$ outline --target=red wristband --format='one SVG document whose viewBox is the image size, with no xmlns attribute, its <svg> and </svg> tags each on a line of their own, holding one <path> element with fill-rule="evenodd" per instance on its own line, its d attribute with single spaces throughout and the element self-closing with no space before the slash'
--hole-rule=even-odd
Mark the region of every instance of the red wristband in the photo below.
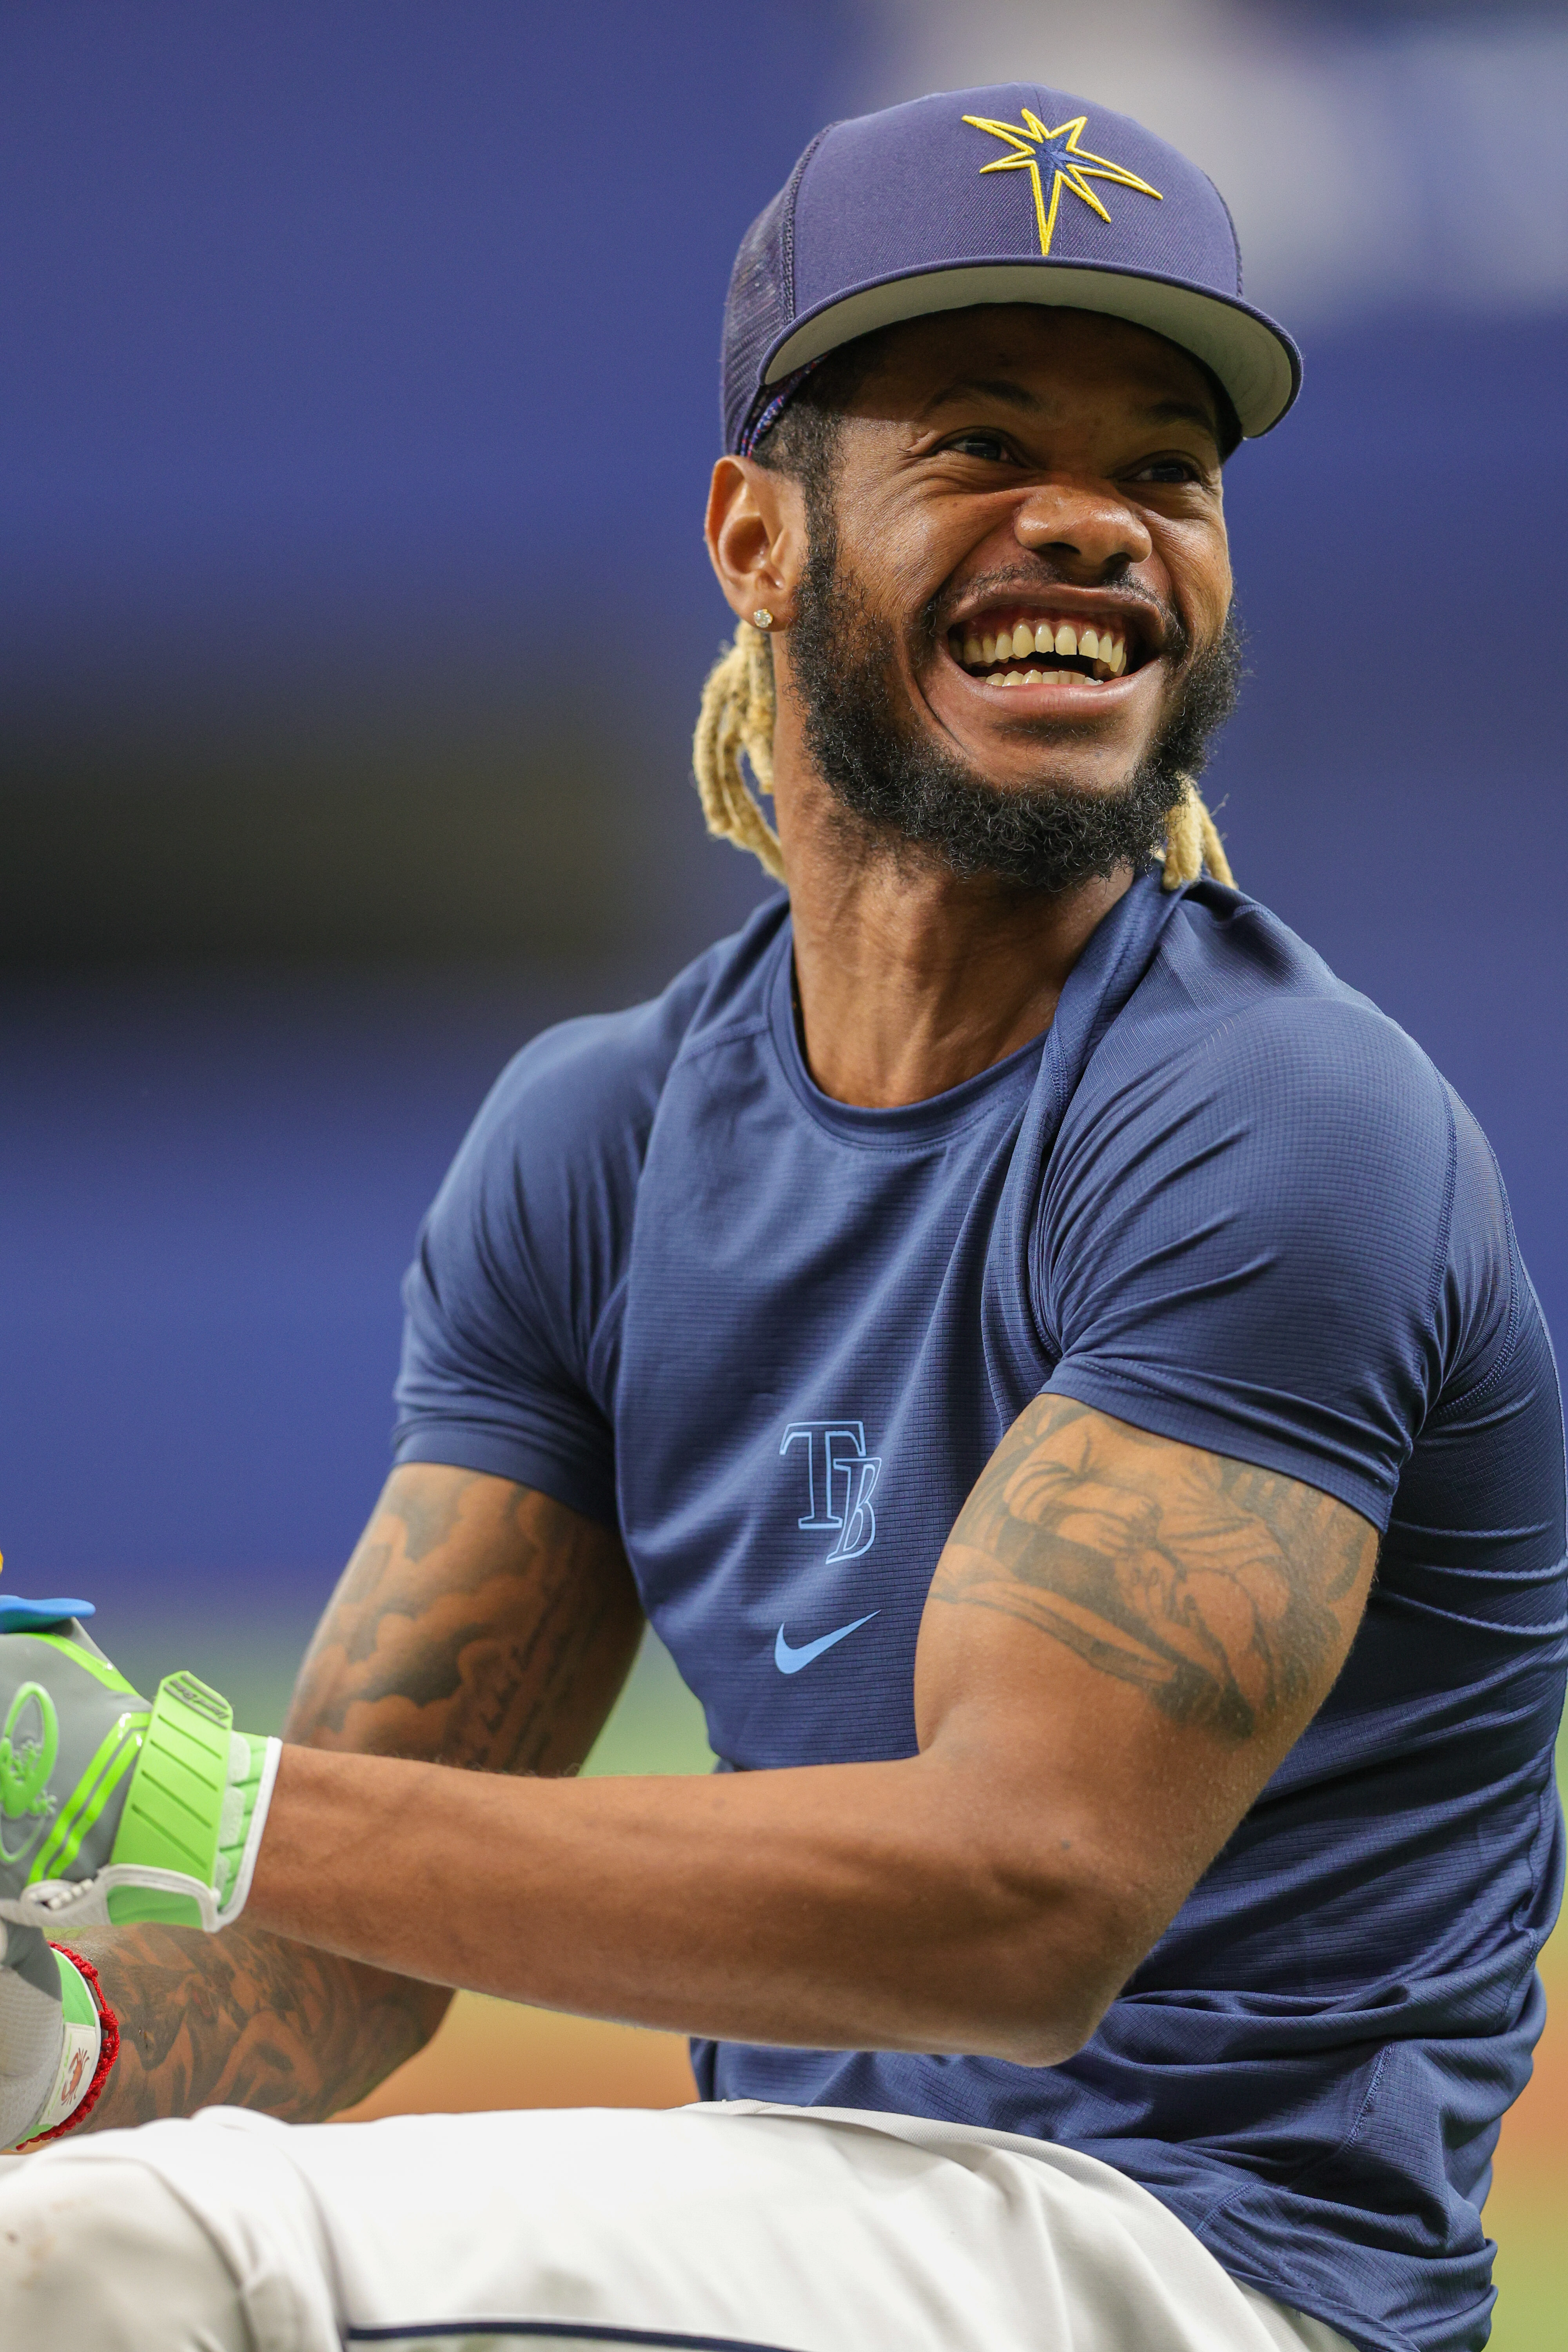
<svg viewBox="0 0 1568 2352">
<path fill-rule="evenodd" d="M 89 1989 L 98 2012 L 100 2043 L 97 2064 L 83 2097 L 62 2122 L 24 2144 L 27 2149 L 36 2149 L 78 2128 L 89 2116 L 100 2097 L 119 2054 L 120 2031 L 117 2017 L 104 1996 L 98 1973 L 92 1963 L 67 1945 L 51 1946 L 76 1968 Z"/>
</svg>

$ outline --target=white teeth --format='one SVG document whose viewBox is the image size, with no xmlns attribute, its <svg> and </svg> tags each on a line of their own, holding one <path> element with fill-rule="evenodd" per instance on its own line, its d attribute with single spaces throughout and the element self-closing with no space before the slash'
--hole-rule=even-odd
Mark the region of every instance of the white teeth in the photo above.
<svg viewBox="0 0 1568 2352">
<path fill-rule="evenodd" d="M 1022 621 L 993 634 L 967 635 L 955 630 L 949 639 L 954 656 L 968 667 L 994 673 L 987 677 L 987 683 L 1103 683 L 1126 672 L 1128 656 L 1125 639 L 1091 625 L 1081 627 L 1066 620 L 1056 624 L 1046 621 L 1031 625 Z M 1005 677 L 996 667 L 1026 661 L 1031 656 L 1054 654 L 1060 658 L 1078 658 L 1099 665 L 1099 675 L 1090 679 L 1075 671 L 1041 670 L 1008 672 Z"/>
</svg>

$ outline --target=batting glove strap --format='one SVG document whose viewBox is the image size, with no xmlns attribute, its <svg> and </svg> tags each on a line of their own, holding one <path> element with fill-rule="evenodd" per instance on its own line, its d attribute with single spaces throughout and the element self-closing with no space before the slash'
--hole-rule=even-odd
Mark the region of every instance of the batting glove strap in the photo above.
<svg viewBox="0 0 1568 2352">
<path fill-rule="evenodd" d="M 189 1673 L 163 1681 L 151 1706 L 95 1648 L 76 1619 L 14 1631 L 0 1641 L 0 1918 L 50 1932 L 71 1926 L 153 1923 L 215 1930 L 237 1916 L 246 1900 L 277 1768 L 278 1744 L 235 1732 L 229 1702 Z"/>
<path fill-rule="evenodd" d="M 281 1754 L 281 1742 L 232 1732 L 227 1704 L 194 1676 L 180 1674 L 160 1686 L 108 1864 L 87 1880 L 41 1879 L 27 1885 L 6 1915 L 51 1929 L 148 1922 L 217 1931 L 238 1918 L 247 1898 Z"/>
</svg>

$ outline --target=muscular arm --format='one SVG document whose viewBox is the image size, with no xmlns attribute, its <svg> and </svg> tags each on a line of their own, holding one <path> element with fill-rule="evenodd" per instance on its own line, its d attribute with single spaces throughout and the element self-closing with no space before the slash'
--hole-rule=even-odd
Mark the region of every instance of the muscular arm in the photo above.
<svg viewBox="0 0 1568 2352">
<path fill-rule="evenodd" d="M 496 1774 L 572 1774 L 584 1760 L 627 1673 L 642 1620 L 616 1538 L 536 1492 L 463 1470 L 414 1465 L 394 1472 L 310 1649 L 297 1685 L 284 1736 L 301 1748 L 416 1759 Z M 255 2107 L 293 2120 L 318 2120 L 357 2100 L 429 2039 L 450 2000 L 449 1990 L 290 1940 L 247 1919 L 216 1937 L 154 1927 L 83 1932 L 75 1941 L 93 1960 L 122 2025 L 121 2056 L 89 2128 L 113 2127 L 220 2103 Z"/>
<path fill-rule="evenodd" d="M 1063 1397 L 1041 1397 L 1024 1412 L 981 1477 L 939 1560 L 922 1624 L 915 1680 L 920 1753 L 908 1760 L 672 1780 L 508 1783 L 384 1759 L 286 1751 L 251 1896 L 255 1914 L 276 1928 L 415 1976 L 633 2021 L 763 2042 L 979 2053 L 1051 2064 L 1079 2047 L 1327 1695 L 1352 1639 L 1375 1564 L 1376 1531 L 1355 1512 L 1300 1483 L 1146 1433 Z"/>
</svg>

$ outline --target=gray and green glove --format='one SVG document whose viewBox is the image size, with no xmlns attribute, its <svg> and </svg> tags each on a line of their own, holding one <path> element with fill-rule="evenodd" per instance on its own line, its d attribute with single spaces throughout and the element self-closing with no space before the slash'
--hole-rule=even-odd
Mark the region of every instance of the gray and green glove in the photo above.
<svg viewBox="0 0 1568 2352">
<path fill-rule="evenodd" d="M 239 1915 L 247 1893 L 278 1763 L 279 1743 L 233 1732 L 229 1704 L 189 1674 L 167 1678 L 150 1706 L 100 1653 L 82 1628 L 91 1605 L 75 1601 L 0 1600 L 0 2150 L 64 2129 L 113 2059 L 113 2021 L 103 2009 L 89 1964 L 51 1946 L 43 1931 L 142 1921 L 217 1929 Z"/>
<path fill-rule="evenodd" d="M 237 1917 L 247 1895 L 279 1755 L 279 1743 L 235 1732 L 229 1703 L 188 1673 L 165 1678 L 150 1706 L 103 1655 L 82 1629 L 91 1607 L 79 1601 L 33 1601 L 0 1598 L 0 1920 L 50 1932 L 93 1925 L 148 1922 L 216 1930 Z"/>
</svg>

